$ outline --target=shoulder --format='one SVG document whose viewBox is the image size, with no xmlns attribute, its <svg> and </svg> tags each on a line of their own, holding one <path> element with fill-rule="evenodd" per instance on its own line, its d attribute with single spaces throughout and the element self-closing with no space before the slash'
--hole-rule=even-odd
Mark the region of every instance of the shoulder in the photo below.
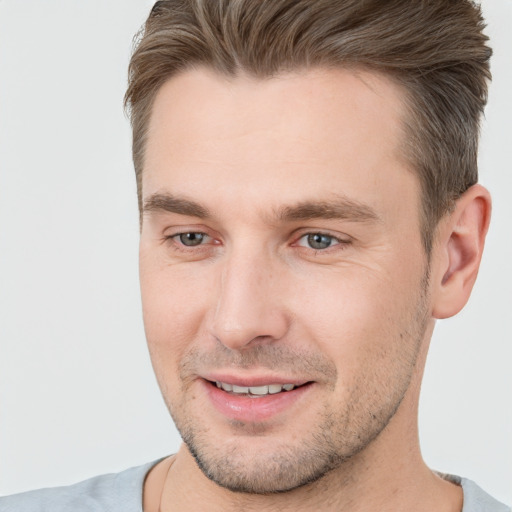
<svg viewBox="0 0 512 512">
<path fill-rule="evenodd" d="M 463 512 L 511 512 L 511 508 L 500 502 L 491 496 L 478 486 L 477 484 L 470 480 L 465 478 L 461 478 L 460 483 L 463 489 L 464 501 Z"/>
<path fill-rule="evenodd" d="M 67 512 L 71 511 L 76 512 L 142 512 L 142 496 L 144 480 L 149 471 L 159 460 L 144 465 L 128 469 L 119 473 L 101 475 L 69 486 L 41 489 L 8 496 L 0 498 L 0 512 Z"/>
<path fill-rule="evenodd" d="M 461 486 L 463 490 L 463 508 L 462 512 L 511 512 L 511 508 L 495 499 L 482 489 L 474 482 L 468 479 L 452 475 L 443 475 L 444 478 Z"/>
</svg>

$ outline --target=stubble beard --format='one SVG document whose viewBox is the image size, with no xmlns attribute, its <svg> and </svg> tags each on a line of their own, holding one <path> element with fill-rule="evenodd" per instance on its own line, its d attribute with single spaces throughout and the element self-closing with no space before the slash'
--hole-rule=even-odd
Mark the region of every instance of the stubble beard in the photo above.
<svg viewBox="0 0 512 512">
<path fill-rule="evenodd" d="M 416 366 L 421 345 L 428 326 L 427 307 L 428 269 L 423 279 L 421 295 L 415 308 L 410 311 L 406 328 L 398 332 L 398 338 L 391 349 L 383 349 L 380 354 L 369 355 L 368 373 L 362 370 L 349 391 L 347 400 L 341 408 L 334 410 L 329 402 L 317 413 L 314 430 L 304 432 L 300 439 L 278 446 L 272 451 L 250 451 L 250 435 L 264 436 L 266 426 L 257 424 L 245 425 L 240 422 L 232 422 L 234 434 L 230 439 L 218 440 L 213 436 L 205 422 L 189 413 L 186 398 L 179 404 L 171 404 L 169 397 L 164 395 L 168 408 L 186 446 L 204 475 L 218 485 L 236 493 L 259 494 L 271 494 L 287 492 L 319 481 L 328 474 L 343 467 L 350 468 L 355 457 L 366 449 L 386 427 L 394 416 L 409 388 Z M 274 361 L 283 361 L 283 355 L 278 348 L 272 355 L 272 344 L 269 348 L 249 353 L 247 361 L 239 360 L 239 367 L 250 366 L 255 360 Z M 394 363 L 385 375 L 374 370 L 383 357 Z M 300 368 L 300 361 L 312 361 L 288 352 L 289 359 L 293 359 L 295 369 Z M 336 373 L 336 367 L 322 360 L 320 371 Z M 186 367 L 196 356 L 191 353 Z M 261 366 L 273 367 L 269 363 Z"/>
</svg>

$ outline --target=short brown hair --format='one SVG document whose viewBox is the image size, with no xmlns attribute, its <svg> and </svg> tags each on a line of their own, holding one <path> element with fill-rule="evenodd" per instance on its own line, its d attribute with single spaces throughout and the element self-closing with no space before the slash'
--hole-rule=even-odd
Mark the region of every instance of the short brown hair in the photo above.
<svg viewBox="0 0 512 512">
<path fill-rule="evenodd" d="M 142 193 L 142 174 L 148 123 L 155 94 L 167 79 L 191 66 L 204 65 L 229 76 L 244 72 L 258 78 L 272 77 L 282 72 L 317 67 L 349 67 L 364 68 L 383 73 L 402 86 L 408 111 L 405 128 L 404 155 L 418 174 L 422 189 L 422 232 L 426 253 L 430 254 L 433 232 L 440 218 L 452 207 L 454 200 L 478 180 L 477 155 L 480 118 L 487 100 L 487 82 L 490 78 L 489 61 L 492 52 L 488 46 L 480 7 L 470 0 L 166 0 L 156 2 L 141 33 L 129 66 L 129 85 L 124 102 L 130 113 L 133 131 L 133 157 L 137 180 L 140 208 Z"/>
</svg>

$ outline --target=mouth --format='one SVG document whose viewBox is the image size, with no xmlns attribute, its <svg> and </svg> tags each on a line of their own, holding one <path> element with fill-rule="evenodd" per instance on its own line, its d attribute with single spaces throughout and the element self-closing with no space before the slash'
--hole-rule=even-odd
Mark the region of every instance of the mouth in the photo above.
<svg viewBox="0 0 512 512">
<path fill-rule="evenodd" d="M 290 383 L 284 384 L 269 384 L 254 386 L 243 386 L 220 381 L 211 382 L 218 388 L 230 394 L 237 396 L 247 396 L 253 398 L 259 398 L 271 395 L 275 395 L 284 392 L 288 392 L 305 385 L 308 383 L 298 385 Z"/>
<path fill-rule="evenodd" d="M 206 393 L 215 409 L 226 419 L 235 420 L 244 423 L 260 423 L 277 417 L 281 414 L 292 410 L 312 392 L 315 383 L 311 381 L 298 381 L 292 382 L 284 380 L 280 383 L 275 381 L 271 378 L 267 381 L 260 379 L 244 379 L 220 377 L 210 379 L 201 379 Z"/>
</svg>

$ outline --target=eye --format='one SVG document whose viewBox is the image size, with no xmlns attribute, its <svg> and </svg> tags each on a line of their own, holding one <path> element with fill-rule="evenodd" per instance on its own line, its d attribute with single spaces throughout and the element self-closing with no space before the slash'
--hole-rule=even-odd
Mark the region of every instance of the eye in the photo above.
<svg viewBox="0 0 512 512">
<path fill-rule="evenodd" d="M 178 239 L 181 244 L 188 247 L 192 247 L 200 245 L 209 239 L 210 237 L 204 233 L 198 232 L 187 232 L 185 233 L 181 233 L 173 236 L 174 239 Z"/>
<path fill-rule="evenodd" d="M 326 249 L 332 246 L 340 244 L 340 240 L 333 236 L 321 233 L 310 233 L 303 236 L 299 239 L 298 245 L 311 248 L 315 250 L 321 250 Z"/>
</svg>

